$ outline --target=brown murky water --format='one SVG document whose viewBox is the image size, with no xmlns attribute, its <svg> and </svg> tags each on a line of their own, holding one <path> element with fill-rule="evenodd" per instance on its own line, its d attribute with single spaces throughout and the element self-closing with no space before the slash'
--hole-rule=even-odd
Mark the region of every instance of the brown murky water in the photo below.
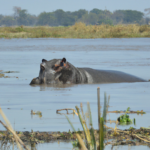
<svg viewBox="0 0 150 150">
<path fill-rule="evenodd" d="M 128 106 L 133 110 L 142 110 L 147 112 L 143 116 L 134 114 L 130 115 L 131 119 L 136 118 L 136 128 L 145 127 L 150 127 L 150 121 L 149 117 L 150 113 L 150 82 L 142 83 L 125 83 L 103 84 L 94 84 L 74 85 L 67 87 L 34 86 L 29 85 L 31 79 L 38 76 L 41 60 L 44 58 L 48 60 L 55 58 L 59 58 L 66 57 L 68 61 L 78 67 L 88 67 L 96 69 L 117 70 L 132 74 L 147 80 L 150 79 L 150 38 L 122 39 L 51 39 L 47 38 L 45 39 L 0 39 L 0 70 L 7 71 L 17 71 L 20 73 L 5 73 L 5 76 L 11 76 L 11 78 L 0 78 L 0 105 L 10 121 L 15 130 L 24 131 L 31 131 L 32 128 L 35 131 L 67 131 L 71 128 L 64 115 L 55 114 L 57 109 L 70 108 L 74 108 L 82 102 L 85 110 L 86 110 L 86 103 L 90 102 L 94 127 L 96 130 L 97 126 L 97 99 L 96 90 L 99 86 L 101 90 L 101 101 L 103 105 L 104 93 L 105 91 L 110 97 L 110 106 L 109 110 L 126 110 Z M 70 120 L 74 125 L 76 129 L 81 128 L 78 118 L 75 116 L 69 115 Z M 40 111 L 42 112 L 42 117 L 37 115 L 30 116 L 31 110 Z M 50 146 L 50 144 L 46 144 L 41 146 L 37 146 L 38 150 L 42 149 L 47 150 Z M 108 118 L 115 120 L 120 114 L 110 114 Z M 119 128 L 124 129 L 135 125 L 130 125 L 128 126 L 119 126 Z M 64 147 L 67 148 L 71 149 L 71 143 Z M 115 127 L 115 124 L 108 124 L 108 126 Z M 0 125 L 0 131 L 5 129 Z M 64 148 L 60 144 L 60 149 Z M 145 150 L 148 147 L 144 147 Z M 59 145 L 54 145 L 54 147 Z"/>
</svg>

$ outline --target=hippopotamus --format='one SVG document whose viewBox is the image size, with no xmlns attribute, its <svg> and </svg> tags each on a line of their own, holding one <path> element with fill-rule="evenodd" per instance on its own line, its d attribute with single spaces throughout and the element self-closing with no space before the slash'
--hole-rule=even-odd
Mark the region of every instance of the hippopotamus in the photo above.
<svg viewBox="0 0 150 150">
<path fill-rule="evenodd" d="M 123 72 L 110 70 L 100 70 L 89 68 L 78 68 L 72 65 L 71 63 L 67 62 L 67 67 L 61 67 L 61 69 L 56 70 L 54 69 L 57 64 L 58 67 L 62 59 L 53 59 L 48 61 L 44 59 L 42 59 L 42 63 L 40 65 L 40 69 L 39 76 L 35 78 L 31 81 L 30 85 L 35 84 L 73 84 L 98 83 L 112 83 L 131 82 L 143 82 L 147 81 L 143 79 L 137 77 Z"/>
</svg>

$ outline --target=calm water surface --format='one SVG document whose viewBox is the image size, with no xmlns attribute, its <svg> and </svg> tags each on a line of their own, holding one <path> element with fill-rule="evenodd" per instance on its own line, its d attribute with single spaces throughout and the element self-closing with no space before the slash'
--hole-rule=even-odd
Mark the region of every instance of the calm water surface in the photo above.
<svg viewBox="0 0 150 150">
<path fill-rule="evenodd" d="M 6 115 L 11 123 L 15 130 L 26 131 L 31 131 L 32 128 L 35 131 L 67 131 L 71 128 L 64 115 L 56 114 L 56 109 L 70 108 L 74 108 L 82 102 L 85 110 L 87 109 L 86 104 L 90 102 L 94 127 L 97 130 L 97 87 L 100 87 L 101 91 L 101 103 L 103 106 L 104 92 L 110 95 L 110 104 L 109 111 L 118 110 L 126 110 L 129 106 L 133 111 L 142 110 L 147 113 L 143 115 L 131 114 L 130 119 L 136 118 L 136 128 L 145 127 L 150 127 L 150 121 L 149 117 L 150 113 L 150 82 L 140 83 L 124 83 L 102 84 L 92 84 L 74 85 L 66 87 L 33 86 L 28 85 L 33 78 L 38 76 L 41 61 L 43 58 L 49 60 L 55 58 L 59 58 L 66 57 L 68 61 L 77 67 L 90 67 L 96 69 L 116 70 L 121 71 L 138 76 L 146 80 L 150 79 L 150 38 L 122 39 L 54 39 L 46 38 L 44 39 L 0 39 L 0 70 L 7 71 L 19 71 L 19 73 L 8 73 L 4 74 L 12 77 L 10 78 L 0 78 L 0 105 Z M 78 128 L 82 129 L 77 116 L 69 115 L 71 121 L 78 131 Z M 116 120 L 119 114 L 108 114 L 107 119 Z M 31 116 L 31 110 L 42 112 L 42 117 L 36 116 L 38 115 Z M 43 146 L 37 146 L 38 150 L 42 149 L 46 150 L 53 144 L 46 144 Z M 118 126 L 118 128 L 124 129 L 134 125 L 128 126 Z M 71 149 L 71 143 L 67 143 L 65 147 Z M 108 126 L 115 127 L 115 124 L 108 124 Z M 5 129 L 0 125 L 0 131 Z M 64 145 L 59 144 L 61 149 L 62 149 Z M 52 146 L 59 147 L 57 143 Z M 141 149 L 148 149 L 145 147 Z"/>
</svg>

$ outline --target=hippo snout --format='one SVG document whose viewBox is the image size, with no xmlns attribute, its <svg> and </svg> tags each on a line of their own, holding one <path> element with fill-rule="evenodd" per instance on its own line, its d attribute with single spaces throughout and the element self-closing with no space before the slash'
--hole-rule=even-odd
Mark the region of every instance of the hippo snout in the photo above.
<svg viewBox="0 0 150 150">
<path fill-rule="evenodd" d="M 40 84 L 40 82 L 39 77 L 32 79 L 32 82 L 31 80 L 30 85 L 35 84 Z"/>
</svg>

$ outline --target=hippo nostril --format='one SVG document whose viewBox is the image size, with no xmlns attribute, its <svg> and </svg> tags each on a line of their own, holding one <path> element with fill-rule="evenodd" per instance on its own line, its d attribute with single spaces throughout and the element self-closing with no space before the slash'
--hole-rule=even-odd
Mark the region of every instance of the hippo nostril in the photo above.
<svg viewBox="0 0 150 150">
<path fill-rule="evenodd" d="M 45 70 L 45 68 L 42 64 L 41 66 L 41 69 L 44 70 Z"/>
</svg>

